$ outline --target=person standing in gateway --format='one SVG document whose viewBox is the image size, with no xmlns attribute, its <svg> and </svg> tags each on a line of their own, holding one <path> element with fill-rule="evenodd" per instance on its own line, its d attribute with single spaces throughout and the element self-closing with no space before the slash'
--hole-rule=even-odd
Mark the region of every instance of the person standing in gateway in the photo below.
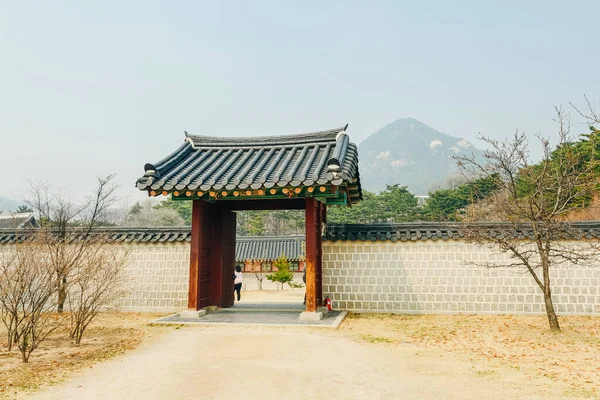
<svg viewBox="0 0 600 400">
<path fill-rule="evenodd" d="M 304 269 L 304 273 L 302 278 L 305 285 L 306 287 L 306 266 Z M 306 304 L 306 291 L 305 293 L 304 300 L 303 304 Z"/>
<path fill-rule="evenodd" d="M 233 275 L 234 281 L 234 285 L 235 291 L 237 294 L 237 301 L 240 301 L 241 297 L 241 290 L 243 279 L 243 275 L 241 271 L 241 267 L 239 265 L 235 267 L 234 277 Z"/>
</svg>

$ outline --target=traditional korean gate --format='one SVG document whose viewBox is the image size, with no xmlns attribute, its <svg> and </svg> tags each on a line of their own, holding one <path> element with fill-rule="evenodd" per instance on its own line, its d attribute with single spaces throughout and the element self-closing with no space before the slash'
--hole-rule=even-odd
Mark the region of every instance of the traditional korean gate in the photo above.
<svg viewBox="0 0 600 400">
<path fill-rule="evenodd" d="M 288 136 L 245 138 L 219 138 L 186 134 L 185 142 L 170 155 L 154 164 L 145 164 L 145 175 L 137 180 L 137 187 L 148 192 L 149 196 L 170 195 L 174 201 L 193 201 L 188 308 L 194 310 L 209 306 L 230 307 L 233 303 L 233 274 L 235 255 L 235 210 L 259 210 L 304 209 L 306 217 L 306 250 L 307 292 L 306 311 L 315 311 L 322 301 L 322 258 L 321 235 L 327 205 L 349 206 L 361 200 L 362 194 L 358 173 L 358 159 L 357 148 L 346 133 L 347 125 L 336 129 Z"/>
</svg>

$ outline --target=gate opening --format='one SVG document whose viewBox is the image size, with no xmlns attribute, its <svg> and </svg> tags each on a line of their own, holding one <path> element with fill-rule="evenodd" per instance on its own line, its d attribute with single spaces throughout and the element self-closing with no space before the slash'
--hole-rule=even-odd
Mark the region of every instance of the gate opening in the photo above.
<svg viewBox="0 0 600 400">
<path fill-rule="evenodd" d="M 173 153 L 157 163 L 144 165 L 145 173 L 137 182 L 136 186 L 151 196 L 171 195 L 173 200 L 193 201 L 188 309 L 195 310 L 211 306 L 226 308 L 233 306 L 233 286 L 231 280 L 235 266 L 236 210 L 304 210 L 305 216 L 306 312 L 315 312 L 322 302 L 322 257 L 321 232 L 326 220 L 327 206 L 338 205 L 350 206 L 363 199 L 359 176 L 357 147 L 346 134 L 347 125 L 337 129 L 293 135 L 267 137 L 233 138 L 186 135 L 184 143 Z"/>
</svg>

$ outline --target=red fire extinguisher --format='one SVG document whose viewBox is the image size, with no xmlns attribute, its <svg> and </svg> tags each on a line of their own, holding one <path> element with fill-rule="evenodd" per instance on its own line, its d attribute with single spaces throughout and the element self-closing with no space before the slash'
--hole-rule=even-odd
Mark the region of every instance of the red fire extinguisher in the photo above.
<svg viewBox="0 0 600 400">
<path fill-rule="evenodd" d="M 330 296 L 326 296 L 325 300 L 325 304 L 328 310 L 328 311 L 332 311 L 332 303 L 330 298 L 328 297 Z"/>
</svg>

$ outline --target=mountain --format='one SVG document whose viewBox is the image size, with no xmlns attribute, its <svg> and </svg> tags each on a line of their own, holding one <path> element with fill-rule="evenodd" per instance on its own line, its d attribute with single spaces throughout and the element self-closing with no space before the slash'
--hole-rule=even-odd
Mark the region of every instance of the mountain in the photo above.
<svg viewBox="0 0 600 400">
<path fill-rule="evenodd" d="M 2 211 L 6 213 L 11 211 L 15 211 L 18 207 L 18 206 L 23 204 L 24 203 L 13 199 L 4 197 L 0 197 L 0 211 Z"/>
<path fill-rule="evenodd" d="M 468 141 L 439 132 L 415 119 L 406 118 L 396 120 L 369 136 L 359 145 L 360 177 L 363 188 L 377 192 L 385 189 L 386 184 L 399 184 L 406 187 L 416 195 L 427 195 L 432 187 L 443 184 L 447 179 L 456 176 L 458 172 L 456 161 L 451 157 L 462 154 L 467 155 L 474 154 L 477 159 L 483 159 L 481 151 L 477 149 Z"/>
</svg>

